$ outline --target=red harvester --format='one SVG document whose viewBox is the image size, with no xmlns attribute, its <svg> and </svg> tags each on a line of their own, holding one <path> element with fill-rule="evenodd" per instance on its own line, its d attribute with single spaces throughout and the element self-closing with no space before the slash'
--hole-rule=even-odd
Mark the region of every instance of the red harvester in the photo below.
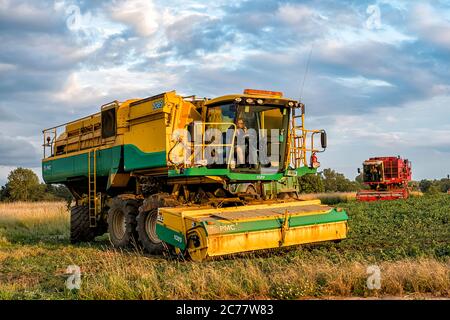
<svg viewBox="0 0 450 320">
<path fill-rule="evenodd" d="M 362 190 L 357 193 L 357 201 L 363 201 L 391 200 L 402 199 L 407 199 L 409 196 L 408 183 L 411 179 L 412 174 L 411 169 L 411 164 L 407 159 L 403 160 L 400 156 L 397 157 L 379 157 L 371 158 L 363 163 L 363 182 L 371 188 L 367 190 Z M 360 169 L 357 170 L 360 174 Z"/>
</svg>

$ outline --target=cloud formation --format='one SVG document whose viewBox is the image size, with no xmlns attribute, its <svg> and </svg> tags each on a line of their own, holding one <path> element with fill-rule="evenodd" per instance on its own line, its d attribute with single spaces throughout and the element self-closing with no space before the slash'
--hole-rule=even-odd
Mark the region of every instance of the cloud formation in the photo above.
<svg viewBox="0 0 450 320">
<path fill-rule="evenodd" d="M 0 126 L 0 182 L 4 182 L 6 168 L 22 165 L 38 168 L 40 163 L 41 130 L 97 111 L 100 105 L 108 101 L 147 96 L 174 89 L 181 93 L 211 97 L 240 91 L 249 87 L 282 91 L 288 96 L 301 99 L 307 104 L 308 124 L 330 131 L 330 148 L 322 157 L 324 166 L 336 168 L 352 178 L 359 164 L 368 156 L 399 153 L 415 162 L 414 178 L 437 178 L 450 173 L 449 109 L 450 95 L 450 4 L 446 1 L 342 1 L 338 4 L 332 1 L 242 0 L 205 2 L 193 0 L 91 1 L 63 0 L 54 1 L 0 0 Z M 301 90 L 310 51 L 312 52 L 305 84 Z"/>
</svg>

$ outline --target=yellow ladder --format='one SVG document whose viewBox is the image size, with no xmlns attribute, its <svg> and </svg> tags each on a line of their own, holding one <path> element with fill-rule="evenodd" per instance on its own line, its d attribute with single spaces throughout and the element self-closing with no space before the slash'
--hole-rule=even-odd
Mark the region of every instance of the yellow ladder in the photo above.
<svg viewBox="0 0 450 320">
<path fill-rule="evenodd" d="M 88 197 L 89 215 L 90 227 L 97 227 L 97 193 L 96 189 L 97 185 L 96 176 L 96 169 L 97 164 L 96 157 L 97 150 L 96 149 L 88 151 Z"/>
<path fill-rule="evenodd" d="M 304 127 L 304 111 L 299 115 L 296 111 L 302 108 L 293 108 L 292 110 L 291 137 L 290 158 L 293 165 L 297 168 L 301 167 L 302 163 L 307 166 L 306 151 L 306 133 Z M 301 123 L 297 125 L 297 119 L 300 119 Z"/>
</svg>

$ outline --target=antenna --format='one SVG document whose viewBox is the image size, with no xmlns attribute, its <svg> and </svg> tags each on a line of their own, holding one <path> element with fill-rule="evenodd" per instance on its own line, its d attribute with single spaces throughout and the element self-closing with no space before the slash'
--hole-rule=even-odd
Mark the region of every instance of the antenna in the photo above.
<svg viewBox="0 0 450 320">
<path fill-rule="evenodd" d="M 303 91 L 306 79 L 309 69 L 310 62 L 312 54 L 313 49 L 313 45 L 312 43 L 311 47 L 307 61 L 306 66 L 305 72 L 304 74 L 303 81 L 301 87 L 299 101 L 302 101 Z"/>
</svg>

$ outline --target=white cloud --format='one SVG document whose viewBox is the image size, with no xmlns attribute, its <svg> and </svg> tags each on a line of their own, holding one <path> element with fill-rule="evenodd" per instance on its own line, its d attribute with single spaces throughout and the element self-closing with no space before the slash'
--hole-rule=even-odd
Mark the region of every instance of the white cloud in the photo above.
<svg viewBox="0 0 450 320">
<path fill-rule="evenodd" d="M 369 79 L 365 77 L 361 76 L 356 76 L 358 77 L 338 77 L 334 78 L 328 77 L 327 78 L 338 83 L 343 86 L 345 86 L 351 88 L 360 88 L 360 89 L 364 88 L 379 87 L 392 87 L 394 86 L 390 83 L 386 81 L 377 79 Z"/>
<path fill-rule="evenodd" d="M 321 17 L 319 13 L 314 10 L 310 7 L 305 5 L 293 4 L 284 4 L 280 6 L 276 14 L 279 20 L 288 24 L 292 26 L 296 26 L 297 27 L 311 20 L 316 19 Z"/>
<path fill-rule="evenodd" d="M 447 49 L 450 50 L 450 9 L 439 11 L 429 4 L 421 3 L 415 6 L 411 13 L 411 26 L 425 39 L 432 43 Z"/>
<path fill-rule="evenodd" d="M 322 155 L 324 167 L 329 166 L 343 171 L 348 177 L 353 178 L 356 174 L 355 170 L 363 160 L 372 156 L 395 156 L 399 154 L 412 160 L 415 179 L 434 178 L 441 178 L 450 172 L 450 124 L 448 120 L 450 116 L 450 95 L 445 96 L 438 96 L 428 99 L 405 104 L 401 106 L 378 108 L 367 114 L 353 115 L 340 115 L 332 117 L 326 116 L 308 119 L 309 126 L 318 127 L 325 127 L 329 134 L 329 149 Z"/>
<path fill-rule="evenodd" d="M 139 93 L 143 94 L 147 93 L 149 95 L 161 93 L 157 90 L 168 91 L 176 88 L 176 84 L 179 76 L 175 73 L 171 73 L 169 69 L 165 72 L 155 70 L 152 72 L 140 72 L 128 70 L 126 66 L 118 66 L 118 67 L 96 70 L 81 70 L 77 71 L 71 75 L 63 91 L 56 96 L 63 100 L 70 100 L 76 97 L 81 97 L 84 95 L 86 100 L 85 105 L 89 106 L 88 102 L 93 102 L 93 99 L 100 103 L 109 97 L 119 98 L 123 99 L 140 98 L 131 95 Z"/>
<path fill-rule="evenodd" d="M 102 91 L 98 86 L 92 86 L 84 85 L 80 78 L 78 73 L 72 73 L 69 77 L 61 91 L 57 92 L 53 96 L 56 102 L 67 102 L 76 101 L 79 103 L 86 103 L 91 102 L 93 98 L 96 99 L 103 96 L 103 97 L 107 95 L 107 93 Z"/>
<path fill-rule="evenodd" d="M 112 3 L 111 8 L 111 17 L 117 21 L 124 23 L 130 26 L 139 36 L 146 37 L 153 35 L 158 29 L 160 16 L 154 5 L 152 0 L 137 0 L 133 1 L 117 0 Z"/>
<path fill-rule="evenodd" d="M 425 153 L 446 155 L 449 133 L 450 78 L 447 73 L 449 59 L 430 52 L 430 43 L 449 49 L 449 13 L 432 4 L 419 6 L 411 14 L 411 25 L 395 18 L 400 13 L 402 20 L 415 4 L 400 1 L 374 0 L 382 9 L 382 28 L 376 31 L 364 28 L 366 16 L 365 6 L 355 3 L 336 6 L 311 5 L 256 1 L 225 1 L 207 3 L 197 1 L 155 0 L 84 2 L 73 0 L 57 1 L 54 7 L 35 2 L 0 0 L 0 39 L 3 45 L 0 49 L 0 89 L 3 93 L 0 107 L 4 110 L 14 110 L 13 116 L 4 115 L 2 127 L 10 136 L 31 135 L 18 142 L 27 141 L 38 147 L 40 142 L 39 130 L 98 110 L 100 104 L 116 99 L 143 97 L 174 89 L 181 93 L 213 96 L 241 91 L 246 87 L 264 88 L 282 91 L 294 98 L 298 94 L 311 44 L 314 43 L 313 54 L 303 96 L 306 100 L 308 113 L 307 122 L 329 130 L 330 148 L 324 155 L 324 165 L 344 171 L 351 176 L 361 161 L 372 154 L 411 154 L 416 162 L 423 163 L 422 176 L 427 176 Z M 65 22 L 67 6 L 79 3 L 83 9 L 84 25 L 79 31 L 67 32 Z M 429 176 L 439 176 L 445 165 L 429 168 Z M 18 163 L 22 155 L 16 154 L 7 165 Z M 2 146 L 11 146 L 16 140 L 6 139 Z M 38 155 L 33 162 L 29 166 L 38 166 Z M 403 103 L 413 99 L 423 99 L 413 103 Z M 313 119 L 310 114 L 325 116 Z M 349 115 L 350 110 L 362 113 Z M 417 47 L 409 46 L 417 40 Z M 428 41 L 425 48 L 421 40 Z"/>
<path fill-rule="evenodd" d="M 402 106 L 377 108 L 370 113 L 362 115 L 353 115 L 349 117 L 343 115 L 337 116 L 333 128 L 337 135 L 344 137 L 344 140 L 361 139 L 369 143 L 376 145 L 386 145 L 415 148 L 425 148 L 442 147 L 444 146 L 450 149 L 450 124 L 448 120 L 450 116 L 450 111 L 448 107 L 450 104 L 450 96 L 440 96 L 425 100 L 406 104 Z"/>
<path fill-rule="evenodd" d="M 17 66 L 12 64 L 4 63 L 0 63 L 0 72 L 12 71 L 17 69 Z"/>
</svg>

